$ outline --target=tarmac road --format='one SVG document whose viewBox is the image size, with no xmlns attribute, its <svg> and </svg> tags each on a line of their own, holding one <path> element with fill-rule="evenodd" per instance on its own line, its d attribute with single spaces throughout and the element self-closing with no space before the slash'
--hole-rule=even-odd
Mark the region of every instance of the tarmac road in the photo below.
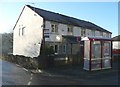
<svg viewBox="0 0 120 87">
<path fill-rule="evenodd" d="M 65 85 L 76 84 L 80 84 L 77 80 L 70 78 L 72 79 L 60 76 L 56 76 L 56 77 L 52 75 L 46 74 L 34 74 L 30 72 L 28 72 L 30 71 L 26 69 L 19 66 L 20 65 L 13 64 L 9 62 L 5 61 L 2 61 L 2 85 Z"/>
<path fill-rule="evenodd" d="M 19 67 L 14 64 L 10 63 L 6 61 L 2 61 L 2 85 L 27 85 L 30 77 L 31 76 L 30 73 L 26 72 L 23 68 Z"/>
<path fill-rule="evenodd" d="M 0 72 L 0 78 L 2 78 L 2 85 L 118 85 L 118 75 L 116 71 L 112 70 L 114 72 L 109 71 L 101 72 L 101 74 L 99 73 L 93 73 L 91 74 L 88 72 L 77 71 L 77 69 L 73 68 L 71 72 L 69 69 L 66 69 L 66 72 L 63 68 L 63 70 L 58 69 L 58 72 L 56 69 L 56 71 L 52 69 L 52 72 L 49 71 L 49 70 L 42 73 L 33 73 L 26 69 L 17 65 L 6 61 L 0 60 L 0 64 L 2 61 L 2 76 Z M 76 72 L 76 76 L 74 75 L 72 71 Z M 1 67 L 1 63 L 0 65 Z M 61 73 L 62 72 L 64 73 Z M 71 73 L 73 74 L 70 74 Z"/>
</svg>

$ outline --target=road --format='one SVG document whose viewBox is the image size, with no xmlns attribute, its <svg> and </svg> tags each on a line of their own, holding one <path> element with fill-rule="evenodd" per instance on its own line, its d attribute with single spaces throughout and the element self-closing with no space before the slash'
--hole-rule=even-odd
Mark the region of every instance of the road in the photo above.
<svg viewBox="0 0 120 87">
<path fill-rule="evenodd" d="M 73 76 L 62 75 L 60 74 L 61 75 L 56 74 L 52 74 L 45 72 L 47 73 L 32 73 L 28 70 L 22 67 L 20 67 L 20 66 L 6 61 L 1 61 L 0 59 L 0 63 L 2 62 L 2 76 L 0 73 L 0 78 L 2 78 L 2 85 L 116 85 L 118 82 L 118 76 L 115 74 L 110 74 L 109 76 L 104 77 L 106 76 L 100 77 L 102 76 L 97 77 L 94 75 L 92 75 L 92 78 L 77 78 Z M 89 77 L 91 77 L 90 75 Z"/>
<path fill-rule="evenodd" d="M 71 78 L 71 79 L 67 77 L 66 78 L 62 76 L 54 76 L 47 74 L 40 74 L 42 75 L 38 74 L 34 74 L 28 71 L 24 68 L 20 67 L 19 65 L 13 64 L 9 62 L 5 61 L 2 61 L 2 85 L 56 85 L 54 84 L 59 85 L 76 84 L 80 83 L 76 80 Z M 1 59 L 0 61 L 1 63 Z"/>
</svg>

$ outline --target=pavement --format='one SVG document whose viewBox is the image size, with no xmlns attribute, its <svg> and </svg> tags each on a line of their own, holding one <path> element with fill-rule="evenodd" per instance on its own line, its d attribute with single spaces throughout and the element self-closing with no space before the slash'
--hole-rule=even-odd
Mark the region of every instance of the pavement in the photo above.
<svg viewBox="0 0 120 87">
<path fill-rule="evenodd" d="M 112 69 L 108 69 L 93 71 L 89 72 L 91 71 L 87 71 L 81 68 L 81 67 L 77 65 L 71 66 L 73 65 L 69 66 L 57 67 L 57 68 L 55 67 L 47 69 L 35 71 L 34 69 L 32 72 L 37 74 L 46 76 L 49 75 L 47 76 L 62 77 L 67 77 L 75 79 L 79 79 L 80 81 L 80 78 L 83 82 L 83 84 L 90 85 L 118 85 L 119 83 L 119 78 L 120 78 L 118 73 L 119 71 L 118 66 L 119 68 L 120 64 L 118 63 L 113 63 L 113 65 Z M 87 83 L 84 83 L 85 82 Z"/>
<path fill-rule="evenodd" d="M 119 64 L 117 63 L 113 63 L 113 65 L 112 69 L 106 69 L 94 71 L 87 71 L 85 70 L 81 67 L 77 65 L 69 66 L 55 67 L 50 68 L 42 70 L 38 69 L 39 70 L 31 70 L 32 73 L 37 73 L 42 74 L 43 73 L 47 73 L 55 75 L 64 75 L 68 76 L 81 77 L 87 78 L 88 76 L 88 78 L 91 77 L 91 78 L 95 76 L 103 76 L 101 75 L 105 76 L 103 75 L 107 76 L 108 75 L 109 77 L 109 74 L 118 74 L 119 70 L 119 68 L 118 70 Z"/>
</svg>

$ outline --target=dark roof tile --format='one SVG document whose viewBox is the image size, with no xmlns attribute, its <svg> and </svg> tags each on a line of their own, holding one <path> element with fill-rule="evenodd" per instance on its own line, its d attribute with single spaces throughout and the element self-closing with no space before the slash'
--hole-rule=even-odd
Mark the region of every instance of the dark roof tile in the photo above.
<svg viewBox="0 0 120 87">
<path fill-rule="evenodd" d="M 29 5 L 26 5 L 42 17 L 46 20 L 53 21 L 65 24 L 77 26 L 89 29 L 93 29 L 104 32 L 107 32 L 112 33 L 108 31 L 90 22 L 86 21 L 71 17 L 57 13 L 52 12 L 44 10 L 39 8 L 33 7 Z"/>
<path fill-rule="evenodd" d="M 120 41 L 120 35 L 116 36 L 111 39 L 114 41 Z"/>
</svg>

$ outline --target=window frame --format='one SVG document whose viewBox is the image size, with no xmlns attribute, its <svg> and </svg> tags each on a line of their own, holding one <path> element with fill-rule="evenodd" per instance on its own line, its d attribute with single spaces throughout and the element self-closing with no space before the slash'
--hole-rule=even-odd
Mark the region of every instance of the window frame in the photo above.
<svg viewBox="0 0 120 87">
<path fill-rule="evenodd" d="M 19 36 L 21 36 L 21 28 L 19 28 Z"/>
<path fill-rule="evenodd" d="M 24 25 L 19 25 L 19 29 L 18 33 L 20 34 L 17 35 L 22 36 L 25 34 L 25 27 L 22 26 Z"/>
<path fill-rule="evenodd" d="M 95 36 L 95 30 L 91 30 L 92 34 L 92 36 Z"/>
<path fill-rule="evenodd" d="M 67 47 L 67 45 L 65 43 L 63 46 L 63 53 L 66 53 Z"/>
<path fill-rule="evenodd" d="M 54 33 L 58 33 L 58 24 L 56 23 L 51 23 L 51 32 Z"/>
<path fill-rule="evenodd" d="M 81 28 L 81 36 L 86 36 L 86 29 L 85 28 Z"/>
<path fill-rule="evenodd" d="M 103 37 L 103 33 L 104 32 L 100 31 L 100 36 Z"/>
<path fill-rule="evenodd" d="M 69 33 L 73 33 L 73 27 L 69 25 L 67 27 L 67 32 Z"/>
</svg>

